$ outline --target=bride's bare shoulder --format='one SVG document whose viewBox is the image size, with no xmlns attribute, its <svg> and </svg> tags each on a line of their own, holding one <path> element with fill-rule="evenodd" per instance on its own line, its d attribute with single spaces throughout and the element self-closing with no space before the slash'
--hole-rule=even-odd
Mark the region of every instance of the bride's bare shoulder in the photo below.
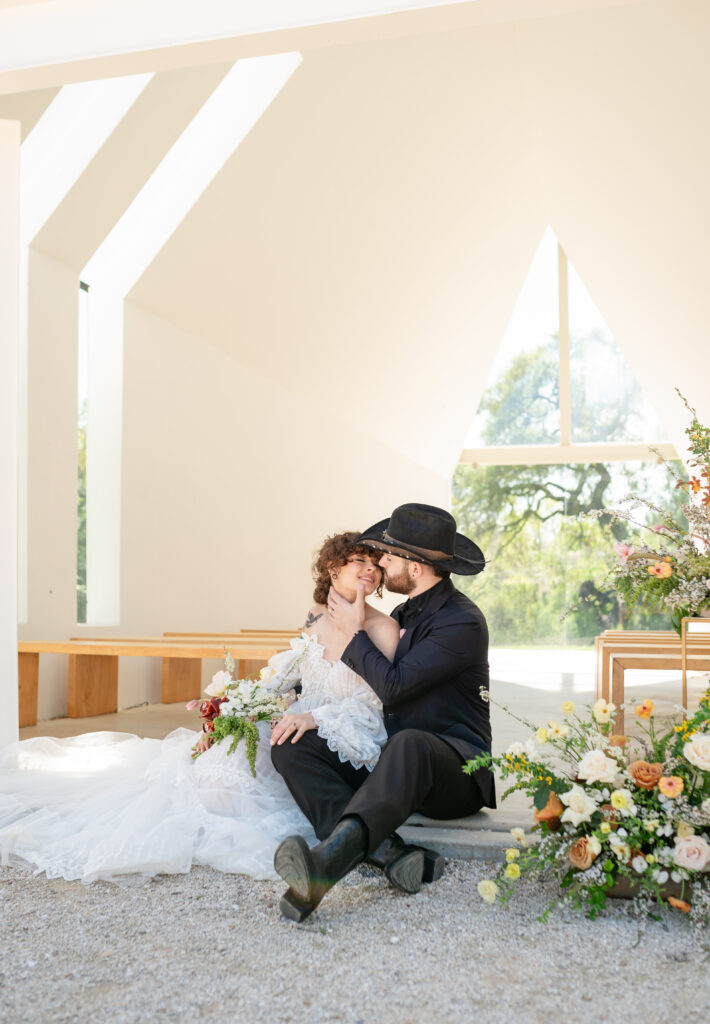
<svg viewBox="0 0 710 1024">
<path fill-rule="evenodd" d="M 312 632 L 317 631 L 318 626 L 322 624 L 327 610 L 326 606 L 317 604 L 312 606 L 307 615 L 303 627 L 303 632 L 310 634 Z"/>
<path fill-rule="evenodd" d="M 400 635 L 399 627 L 396 621 L 381 611 L 370 608 L 365 621 L 365 627 L 368 634 L 373 641 L 388 657 L 392 655 L 399 641 Z"/>
</svg>

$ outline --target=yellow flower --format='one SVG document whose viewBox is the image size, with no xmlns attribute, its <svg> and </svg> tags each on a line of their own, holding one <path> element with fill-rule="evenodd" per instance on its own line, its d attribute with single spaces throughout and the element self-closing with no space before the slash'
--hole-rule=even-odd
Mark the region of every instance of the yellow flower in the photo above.
<svg viewBox="0 0 710 1024">
<path fill-rule="evenodd" d="M 652 865 L 657 862 L 655 856 L 649 853 L 645 856 L 646 862 L 650 865 Z"/>
<path fill-rule="evenodd" d="M 546 728 L 540 726 L 536 733 L 536 739 L 538 743 L 543 744 L 547 743 L 548 739 L 548 733 Z"/>
<path fill-rule="evenodd" d="M 659 780 L 658 787 L 659 791 L 664 795 L 672 799 L 677 798 L 683 792 L 684 786 L 683 778 L 676 776 L 670 776 L 668 777 L 663 777 Z"/>
<path fill-rule="evenodd" d="M 560 724 L 553 720 L 548 723 L 548 738 L 555 739 L 563 738 L 569 734 L 569 727 Z"/>
<path fill-rule="evenodd" d="M 644 822 L 644 828 L 649 832 L 655 832 L 658 828 L 660 823 L 659 819 L 649 819 Z"/>
<path fill-rule="evenodd" d="M 635 714 L 639 717 L 647 720 L 651 715 L 655 708 L 655 704 L 649 699 L 645 699 L 635 710 Z"/>
<path fill-rule="evenodd" d="M 520 843 L 523 847 L 527 847 L 527 842 L 525 836 L 524 830 L 520 827 L 515 827 L 510 830 L 510 833 L 516 841 Z"/>
<path fill-rule="evenodd" d="M 561 706 L 562 712 L 566 715 L 572 714 L 575 710 L 575 706 L 573 702 L 568 700 L 564 702 Z"/>
<path fill-rule="evenodd" d="M 498 892 L 498 886 L 493 880 L 483 880 L 477 884 L 478 893 L 485 902 L 490 904 L 494 903 Z"/>
<path fill-rule="evenodd" d="M 619 810 L 624 810 L 629 808 L 631 803 L 630 799 L 630 795 L 627 790 L 622 789 L 616 790 L 611 793 L 610 801 L 614 809 Z"/>
<path fill-rule="evenodd" d="M 607 724 L 611 719 L 613 712 L 617 709 L 613 703 L 608 703 L 603 699 L 597 700 L 592 709 L 595 720 L 600 724 Z"/>
<path fill-rule="evenodd" d="M 677 829 L 677 836 L 682 839 L 687 838 L 694 835 L 695 831 L 694 827 L 688 823 L 683 821 L 678 824 Z"/>
<path fill-rule="evenodd" d="M 600 853 L 602 848 L 600 840 L 596 836 L 592 835 L 587 838 L 587 843 L 589 850 L 593 853 L 595 857 Z"/>
<path fill-rule="evenodd" d="M 611 826 L 608 821 L 603 821 L 600 826 L 600 831 L 605 835 L 611 833 Z"/>
<path fill-rule="evenodd" d="M 520 868 L 517 863 L 508 863 L 505 869 L 505 877 L 511 880 L 515 880 L 519 878 L 521 873 Z"/>
<path fill-rule="evenodd" d="M 506 860 L 509 863 L 513 862 L 518 859 L 520 855 L 520 851 L 515 848 L 509 848 L 505 850 Z"/>
</svg>

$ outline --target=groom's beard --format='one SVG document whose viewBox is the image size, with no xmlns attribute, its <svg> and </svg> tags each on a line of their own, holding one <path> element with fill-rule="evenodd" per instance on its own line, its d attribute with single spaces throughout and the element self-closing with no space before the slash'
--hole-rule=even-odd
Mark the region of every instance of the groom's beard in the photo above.
<svg viewBox="0 0 710 1024">
<path fill-rule="evenodd" d="M 385 570 L 385 587 L 387 591 L 399 594 L 408 595 L 415 589 L 415 583 L 409 576 L 406 568 L 403 568 L 397 576 Z"/>
</svg>

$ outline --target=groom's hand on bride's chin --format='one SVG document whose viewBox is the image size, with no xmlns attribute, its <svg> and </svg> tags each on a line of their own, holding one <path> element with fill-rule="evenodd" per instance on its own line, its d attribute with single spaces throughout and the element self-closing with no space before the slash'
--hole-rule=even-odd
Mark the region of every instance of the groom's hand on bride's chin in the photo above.
<svg viewBox="0 0 710 1024">
<path fill-rule="evenodd" d="M 329 618 L 336 628 L 350 638 L 363 628 L 365 617 L 364 585 L 359 584 L 355 601 L 351 602 L 331 588 L 328 595 L 328 606 Z"/>
</svg>

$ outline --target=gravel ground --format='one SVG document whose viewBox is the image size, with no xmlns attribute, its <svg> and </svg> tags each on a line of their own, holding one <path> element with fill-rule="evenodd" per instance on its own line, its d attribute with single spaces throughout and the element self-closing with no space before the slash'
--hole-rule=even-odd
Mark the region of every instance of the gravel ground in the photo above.
<svg viewBox="0 0 710 1024">
<path fill-rule="evenodd" d="M 378 873 L 362 867 L 337 886 L 305 925 L 282 921 L 277 903 L 284 886 L 197 868 L 185 876 L 167 876 L 131 886 L 50 881 L 13 867 L 0 870 L 0 1020 L 11 1022 L 136 1022 L 189 1021 L 378 1024 L 475 1021 L 481 1024 L 621 1020 L 626 1024 L 706 1021 L 710 1015 L 710 976 L 705 959 L 682 914 L 662 910 L 660 921 L 646 920 L 639 926 L 622 901 L 594 923 L 564 909 L 545 926 L 535 921 L 554 890 L 522 882 L 518 897 L 506 908 L 481 903 L 475 884 L 494 870 L 482 862 L 450 862 L 444 878 L 412 898 L 395 893 Z"/>
</svg>

